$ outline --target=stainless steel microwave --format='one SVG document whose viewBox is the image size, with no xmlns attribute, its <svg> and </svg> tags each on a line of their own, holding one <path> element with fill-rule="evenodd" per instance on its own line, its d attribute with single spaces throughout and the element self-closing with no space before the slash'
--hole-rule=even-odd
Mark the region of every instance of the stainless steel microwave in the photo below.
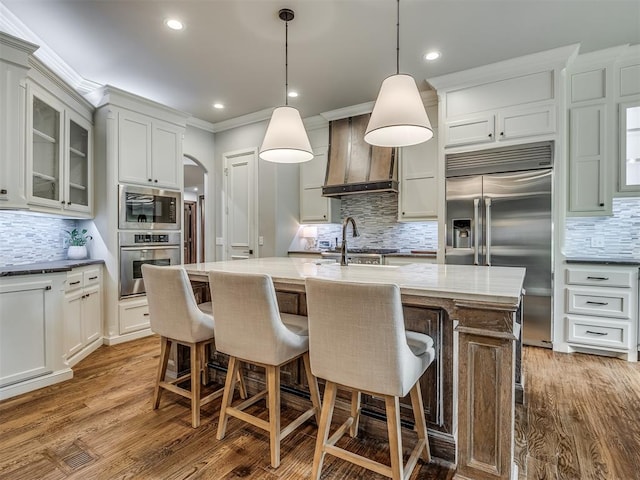
<svg viewBox="0 0 640 480">
<path fill-rule="evenodd" d="M 119 185 L 119 229 L 149 230 L 180 230 L 181 224 L 182 197 L 181 192 L 151 188 Z"/>
</svg>

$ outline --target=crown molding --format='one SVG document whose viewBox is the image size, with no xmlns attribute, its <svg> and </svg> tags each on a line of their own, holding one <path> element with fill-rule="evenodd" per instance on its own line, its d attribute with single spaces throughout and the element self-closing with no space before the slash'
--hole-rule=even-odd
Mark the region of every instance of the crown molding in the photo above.
<svg viewBox="0 0 640 480">
<path fill-rule="evenodd" d="M 325 112 L 319 114 L 328 121 L 331 121 L 354 116 L 370 113 L 372 112 L 375 102 L 371 101 L 372 102 L 368 102 L 356 105 L 345 107 L 338 109 L 326 112 Z"/>
<path fill-rule="evenodd" d="M 315 116 L 304 118 L 303 122 L 305 129 L 309 130 L 313 130 L 321 128 L 328 126 L 328 121 L 320 115 L 315 115 Z"/>
<path fill-rule="evenodd" d="M 274 107 L 230 119 L 213 124 L 214 126 L 214 133 L 216 133 L 235 128 L 263 121 L 270 119 L 273 111 L 276 108 Z"/>
<path fill-rule="evenodd" d="M 192 127 L 212 133 L 216 133 L 215 124 L 192 116 L 192 117 L 188 118 L 186 125 Z"/>
<path fill-rule="evenodd" d="M 570 45 L 519 57 L 445 75 L 425 79 L 437 92 L 452 90 L 465 87 L 504 79 L 513 76 L 525 75 L 546 68 L 557 68 L 564 67 L 568 64 L 577 56 L 580 43 Z"/>
<path fill-rule="evenodd" d="M 81 76 L 60 57 L 39 37 L 34 33 L 4 5 L 0 2 L 0 29 L 14 36 L 36 45 L 40 47 L 33 54 L 45 65 L 55 73 L 61 79 L 82 95 L 91 92 L 102 85 L 86 79 Z"/>
</svg>

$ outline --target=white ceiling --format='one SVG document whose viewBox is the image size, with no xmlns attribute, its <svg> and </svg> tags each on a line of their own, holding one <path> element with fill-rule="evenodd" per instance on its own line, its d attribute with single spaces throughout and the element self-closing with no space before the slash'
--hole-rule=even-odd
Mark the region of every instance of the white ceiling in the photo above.
<svg viewBox="0 0 640 480">
<path fill-rule="evenodd" d="M 284 22 L 278 19 L 279 8 L 293 8 L 297 17 L 289 24 L 289 87 L 300 92 L 300 97 L 289 102 L 299 108 L 303 117 L 374 100 L 382 79 L 395 72 L 396 1 L 387 0 L 0 0 L 2 4 L 86 80 L 111 85 L 141 95 L 214 123 L 281 105 L 284 101 Z M 421 89 L 429 88 L 424 79 L 578 42 L 583 53 L 627 43 L 640 44 L 640 0 L 402 0 L 400 71 L 414 75 Z M 170 16 L 181 19 L 187 27 L 181 32 L 169 31 L 162 21 Z M 442 59 L 427 64 L 421 57 L 429 49 L 442 51 Z M 213 110 L 212 103 L 219 100 L 227 106 L 224 110 Z"/>
</svg>

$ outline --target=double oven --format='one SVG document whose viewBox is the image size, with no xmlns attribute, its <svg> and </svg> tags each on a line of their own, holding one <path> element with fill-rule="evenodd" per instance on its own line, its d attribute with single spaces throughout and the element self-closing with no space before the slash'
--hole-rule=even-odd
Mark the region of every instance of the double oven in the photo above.
<svg viewBox="0 0 640 480">
<path fill-rule="evenodd" d="M 119 256 L 120 264 L 119 297 L 125 298 L 137 295 L 143 295 L 145 291 L 141 268 L 145 264 L 164 266 L 181 264 L 181 222 L 182 200 L 180 192 L 150 188 L 119 185 Z"/>
</svg>

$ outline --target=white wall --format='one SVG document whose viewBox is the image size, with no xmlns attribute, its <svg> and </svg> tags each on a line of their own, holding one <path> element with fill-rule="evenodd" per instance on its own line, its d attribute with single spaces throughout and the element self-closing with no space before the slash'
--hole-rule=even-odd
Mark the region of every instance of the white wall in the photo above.
<svg viewBox="0 0 640 480">
<path fill-rule="evenodd" d="M 215 142 L 213 133 L 190 125 L 186 128 L 183 149 L 183 153 L 188 156 L 198 161 L 206 169 L 205 178 L 205 261 L 214 261 L 220 257 L 216 257 L 215 245 L 217 208 L 221 204 L 215 200 L 221 197 L 216 193 L 216 178 L 221 172 L 216 170 L 215 155 Z"/>
<path fill-rule="evenodd" d="M 297 230 L 299 215 L 299 165 L 276 164 L 259 160 L 255 170 L 258 180 L 258 235 L 264 237 L 264 245 L 259 247 L 259 257 L 286 256 L 289 245 Z M 249 148 L 260 148 L 267 126 L 267 120 L 220 132 L 215 135 L 215 181 L 216 201 L 220 205 L 224 194 L 222 173 L 224 153 Z M 223 217 L 219 214 L 216 223 L 216 235 L 221 238 Z M 216 251 L 217 258 L 222 258 L 222 246 L 217 246 Z"/>
</svg>

